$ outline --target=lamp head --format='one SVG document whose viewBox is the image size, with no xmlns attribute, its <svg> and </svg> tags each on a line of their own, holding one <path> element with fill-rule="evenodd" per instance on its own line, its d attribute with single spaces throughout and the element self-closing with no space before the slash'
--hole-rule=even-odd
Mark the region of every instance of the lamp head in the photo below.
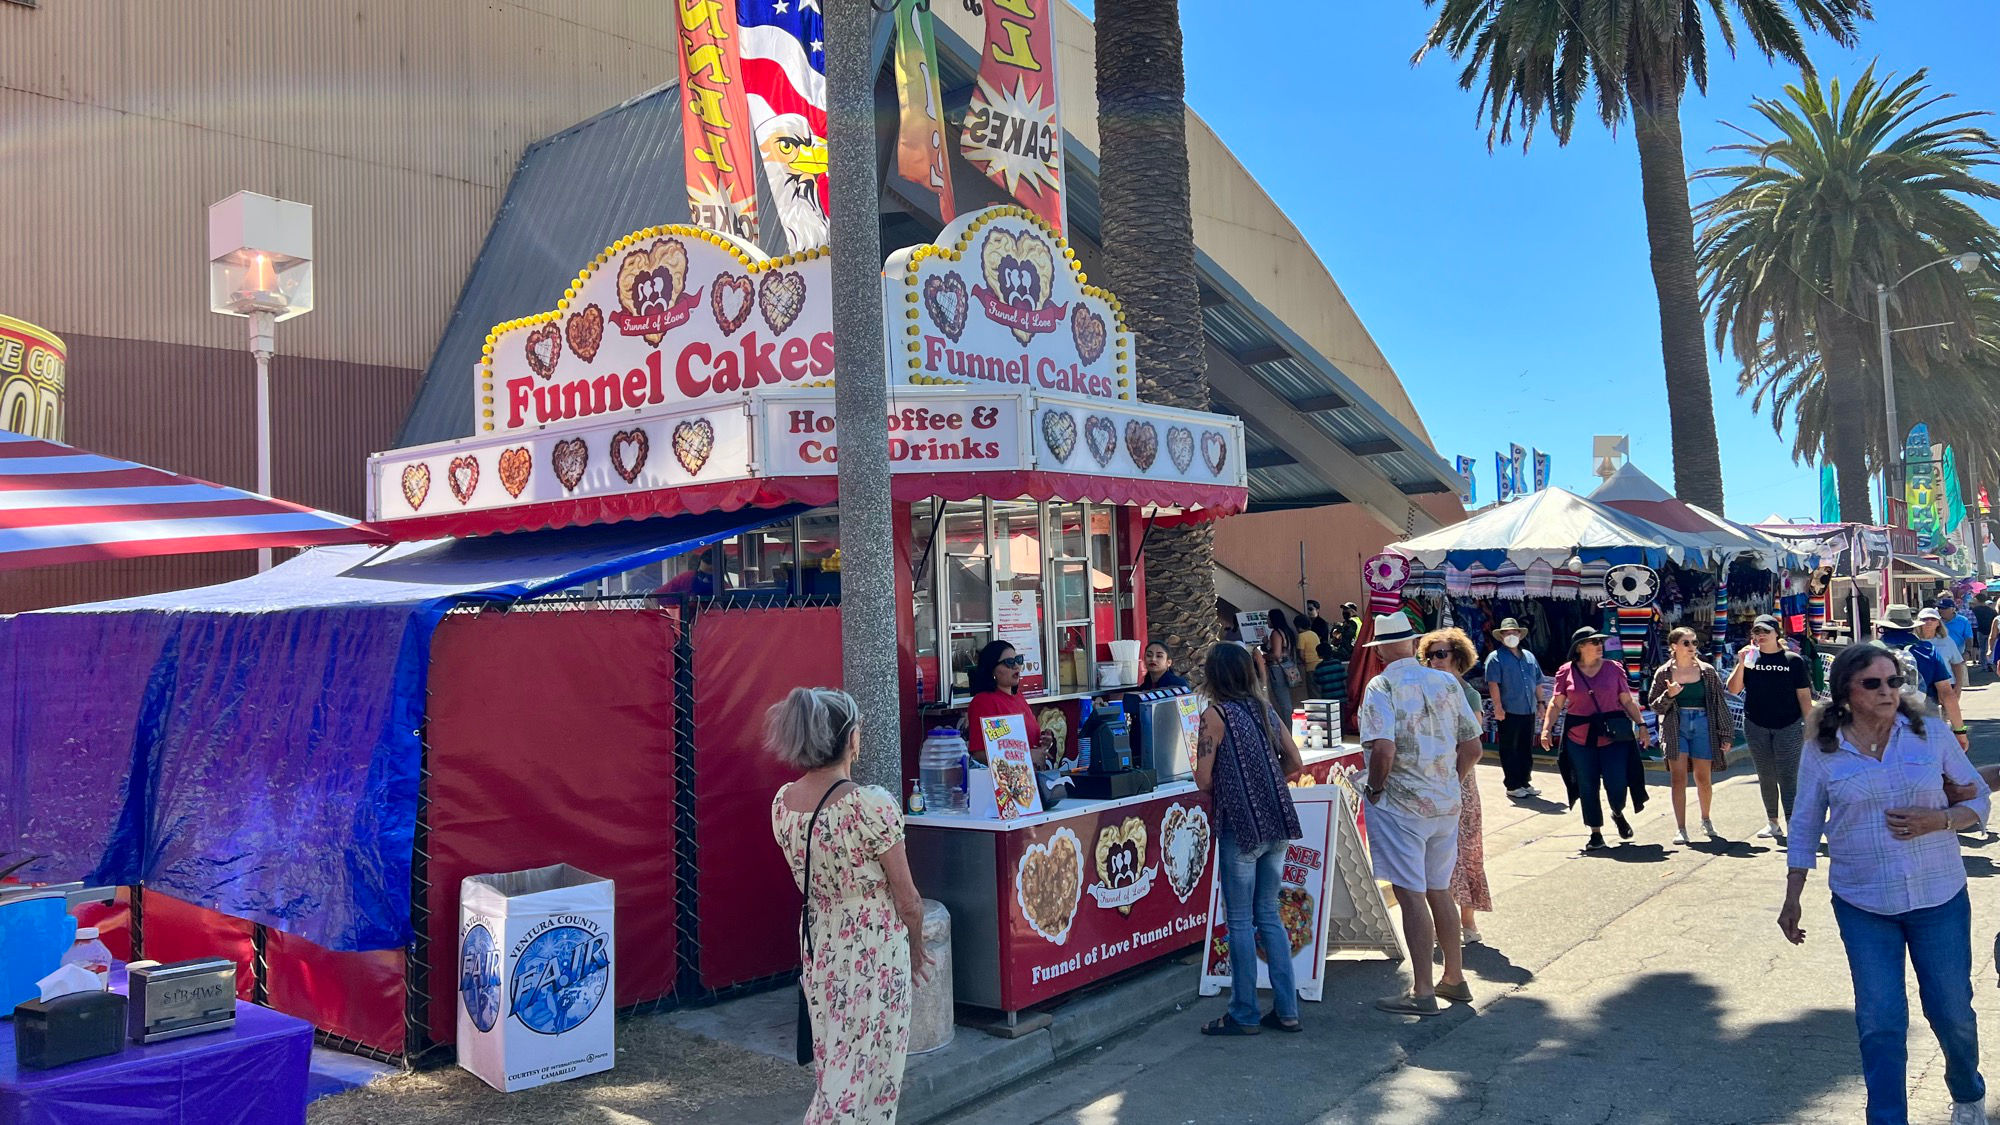
<svg viewBox="0 0 2000 1125">
<path fill-rule="evenodd" d="M 1961 272 L 1971 272 L 1979 269 L 1982 263 L 1982 256 L 1976 252 L 1965 252 L 1954 257 L 1954 267 Z"/>
</svg>

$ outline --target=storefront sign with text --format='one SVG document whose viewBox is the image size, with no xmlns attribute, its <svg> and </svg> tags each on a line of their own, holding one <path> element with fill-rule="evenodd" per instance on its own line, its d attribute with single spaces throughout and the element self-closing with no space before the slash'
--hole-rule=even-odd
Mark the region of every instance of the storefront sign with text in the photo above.
<svg viewBox="0 0 2000 1125">
<path fill-rule="evenodd" d="M 1016 469 L 1024 466 L 1020 401 L 1012 396 L 934 395 L 891 396 L 888 426 L 892 471 L 954 471 Z M 838 437 L 831 396 L 822 392 L 794 396 L 772 395 L 761 398 L 763 421 L 762 467 L 765 475 L 821 475 L 837 471 Z"/>
</svg>

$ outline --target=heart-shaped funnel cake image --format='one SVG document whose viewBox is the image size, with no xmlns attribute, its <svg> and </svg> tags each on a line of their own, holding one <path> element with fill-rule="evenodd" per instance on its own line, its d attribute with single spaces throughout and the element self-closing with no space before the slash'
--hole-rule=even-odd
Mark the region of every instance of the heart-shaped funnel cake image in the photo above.
<svg viewBox="0 0 2000 1125">
<path fill-rule="evenodd" d="M 1027 310 L 1040 309 L 1049 302 L 1055 268 L 1054 254 L 1048 242 L 1028 230 L 1016 235 L 996 227 L 987 229 L 980 250 L 981 277 L 987 289 L 1003 304 Z M 1015 327 L 1010 330 L 1021 343 L 1029 343 L 1034 333 L 1025 328 Z"/>
<path fill-rule="evenodd" d="M 658 317 L 662 320 L 672 315 L 687 292 L 688 254 L 685 244 L 677 239 L 663 239 L 653 243 L 651 247 L 627 253 L 620 263 L 617 286 L 621 307 L 632 318 Z M 643 338 L 650 344 L 658 345 L 665 334 L 661 332 L 643 332 Z"/>
</svg>

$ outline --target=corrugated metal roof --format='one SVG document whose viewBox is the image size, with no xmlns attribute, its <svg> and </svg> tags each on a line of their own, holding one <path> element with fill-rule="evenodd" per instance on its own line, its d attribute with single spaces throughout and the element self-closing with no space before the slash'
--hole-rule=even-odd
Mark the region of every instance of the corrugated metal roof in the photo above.
<svg viewBox="0 0 2000 1125">
<path fill-rule="evenodd" d="M 679 89 L 670 84 L 533 144 L 525 151 L 424 378 L 398 443 L 407 446 L 466 436 L 472 432 L 472 377 L 487 333 L 495 323 L 553 308 L 578 268 L 619 237 L 647 226 L 687 221 Z M 765 224 L 764 250 L 782 254 L 783 230 L 774 222 Z M 759 176 L 759 213 L 775 214 L 774 204 Z"/>
</svg>

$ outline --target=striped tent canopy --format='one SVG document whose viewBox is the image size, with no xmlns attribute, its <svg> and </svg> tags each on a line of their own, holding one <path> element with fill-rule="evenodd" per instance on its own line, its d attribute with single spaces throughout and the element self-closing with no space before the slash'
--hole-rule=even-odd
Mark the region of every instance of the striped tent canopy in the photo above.
<svg viewBox="0 0 2000 1125">
<path fill-rule="evenodd" d="M 108 559 L 332 543 L 389 542 L 389 538 L 363 523 L 330 513 L 40 439 L 0 431 L 0 570 Z"/>
</svg>

